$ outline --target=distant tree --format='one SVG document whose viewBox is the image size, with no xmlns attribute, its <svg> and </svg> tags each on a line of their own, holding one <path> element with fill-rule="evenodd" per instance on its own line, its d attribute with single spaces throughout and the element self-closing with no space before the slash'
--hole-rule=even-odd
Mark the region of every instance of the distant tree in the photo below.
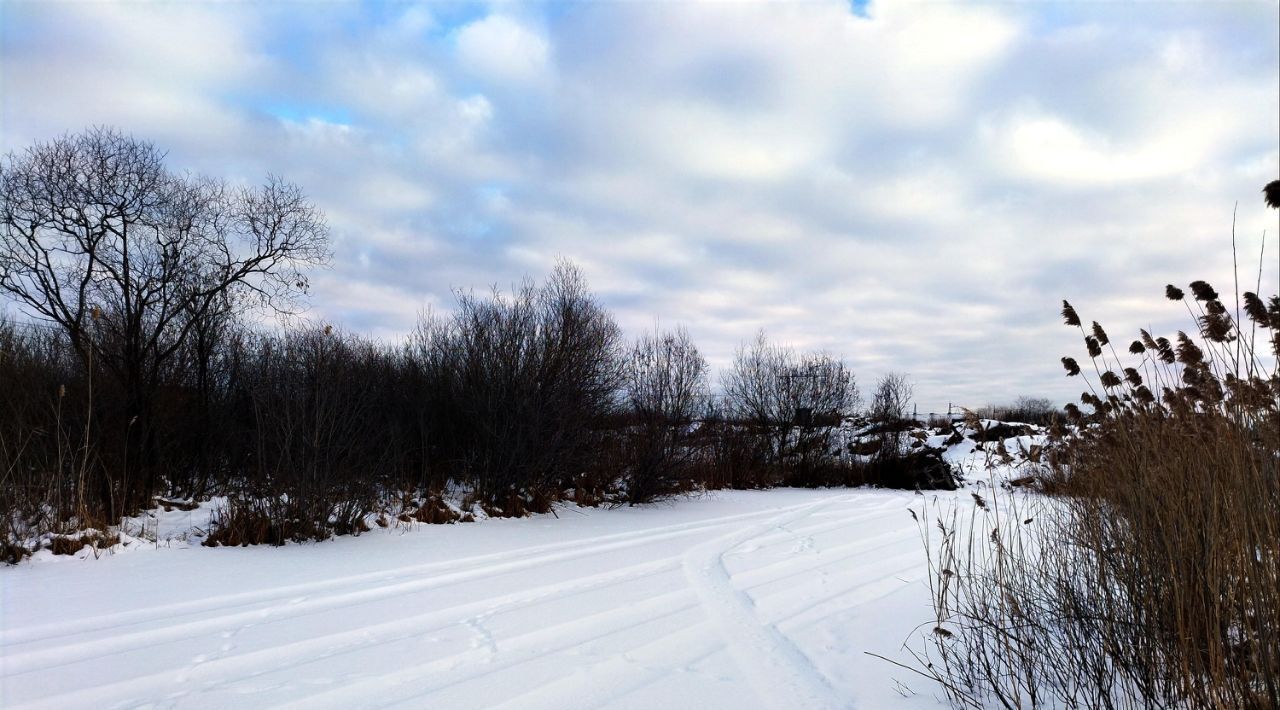
<svg viewBox="0 0 1280 710">
<path fill-rule="evenodd" d="M 164 165 L 165 154 L 149 143 L 108 128 L 96 128 L 35 145 L 0 161 L 0 290 L 31 315 L 60 325 L 85 363 L 102 369 L 119 388 L 123 401 L 119 414 L 128 444 L 119 467 L 108 472 L 107 499 L 118 495 L 115 514 L 137 506 L 155 485 L 155 471 L 149 464 L 154 397 L 164 369 L 210 316 L 229 303 L 241 306 L 250 301 L 277 311 L 292 311 L 307 290 L 306 269 L 328 262 L 327 230 L 323 216 L 295 186 L 272 176 L 260 188 L 234 187 L 218 180 L 170 172 Z M 142 475 L 127 476 L 125 465 L 141 467 Z"/>
<path fill-rule="evenodd" d="M 905 453 L 904 423 L 907 419 L 910 405 L 913 395 L 913 385 L 905 374 L 890 372 L 882 376 L 878 381 L 872 396 L 868 414 L 870 419 L 879 429 L 878 435 L 881 442 L 877 455 L 881 458 L 897 458 Z"/>
<path fill-rule="evenodd" d="M 779 465 L 792 453 L 799 453 L 803 459 L 820 447 L 819 434 L 827 432 L 857 405 L 859 397 L 854 376 L 843 362 L 825 353 L 798 354 L 793 349 L 770 344 L 762 330 L 751 344 L 740 347 L 735 356 L 733 367 L 723 375 L 722 380 L 729 416 L 752 425 L 764 435 L 767 456 Z"/>
<path fill-rule="evenodd" d="M 1023 418 L 1030 421 L 1039 422 L 1056 412 L 1056 408 L 1051 400 L 1042 397 L 1020 396 L 1014 402 L 1013 409 L 1021 414 Z"/>
<path fill-rule="evenodd" d="M 903 373 L 890 372 L 882 376 L 878 381 L 872 396 L 868 415 L 874 422 L 891 422 L 906 419 L 912 398 L 914 388 L 908 377 Z"/>
<path fill-rule="evenodd" d="M 986 418 L 1002 421 L 1046 425 L 1050 423 L 1059 412 L 1051 400 L 1042 397 L 1024 396 L 1018 396 L 1012 404 L 989 406 L 979 411 L 980 415 Z"/>
</svg>

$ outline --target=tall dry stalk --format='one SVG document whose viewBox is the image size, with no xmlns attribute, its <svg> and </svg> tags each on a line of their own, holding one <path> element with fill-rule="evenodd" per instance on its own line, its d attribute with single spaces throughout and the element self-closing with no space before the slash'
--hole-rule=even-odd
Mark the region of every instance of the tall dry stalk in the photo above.
<svg viewBox="0 0 1280 710">
<path fill-rule="evenodd" d="M 1082 332 L 1093 377 L 1072 358 L 1062 359 L 1068 374 L 1087 380 L 1082 407 L 1068 405 L 1071 426 L 1062 427 L 1039 476 L 1047 496 L 995 491 L 975 504 L 966 529 L 954 513 L 937 518 L 942 541 L 930 544 L 936 627 L 919 659 L 958 706 L 1030 707 L 1274 708 L 1280 706 L 1280 370 L 1280 298 L 1241 294 L 1242 324 L 1207 282 L 1196 281 L 1185 291 L 1169 285 L 1165 295 L 1185 304 L 1197 327 L 1168 340 L 1143 331 L 1121 356 L 1099 323 L 1086 327 L 1070 304 L 1064 303 L 1064 321 Z M 1257 329 L 1271 333 L 1270 341 L 1255 348 Z"/>
</svg>

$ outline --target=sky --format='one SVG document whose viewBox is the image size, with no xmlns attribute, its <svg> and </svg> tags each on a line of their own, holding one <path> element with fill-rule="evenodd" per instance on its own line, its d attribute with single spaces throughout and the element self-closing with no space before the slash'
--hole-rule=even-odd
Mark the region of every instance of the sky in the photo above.
<svg viewBox="0 0 1280 710">
<path fill-rule="evenodd" d="M 250 184 L 275 174 L 300 185 L 328 218 L 334 254 L 332 267 L 314 274 L 309 318 L 391 341 L 406 335 L 424 310 L 448 311 L 456 289 L 508 288 L 526 276 L 541 280 L 559 257 L 575 262 L 628 335 L 684 326 L 717 372 L 762 328 L 774 342 L 841 356 L 866 392 L 885 371 L 909 375 L 921 413 L 1043 395 L 1063 404 L 1078 396 L 1083 383 L 1064 377 L 1060 356 L 1084 357 L 1080 336 L 1060 323 L 1062 298 L 1125 343 L 1143 326 L 1167 334 L 1192 327 L 1185 309 L 1162 298 L 1164 284 L 1204 279 L 1231 291 L 1233 218 L 1243 281 L 1253 285 L 1265 231 L 1264 293 L 1276 292 L 1280 225 L 1261 200 L 1261 187 L 1280 174 L 1280 6 L 1276 2 L 1078 3 L 808 2 L 667 2 L 484 3 L 0 3 L 0 150 L 7 152 L 95 125 L 111 125 L 168 151 L 169 167 Z"/>
</svg>

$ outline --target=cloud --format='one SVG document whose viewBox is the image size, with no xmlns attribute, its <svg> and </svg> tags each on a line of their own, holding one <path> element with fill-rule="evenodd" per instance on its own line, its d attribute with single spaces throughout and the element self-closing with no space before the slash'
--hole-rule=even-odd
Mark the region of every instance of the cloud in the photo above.
<svg viewBox="0 0 1280 710">
<path fill-rule="evenodd" d="M 79 128 L 92 124 L 114 124 L 142 134 L 173 140 L 196 131 L 233 132 L 239 128 L 237 118 L 221 101 L 226 92 L 255 84 L 268 59 L 256 46 L 253 24 L 238 7 L 221 10 L 207 6 L 151 5 L 128 6 L 103 4 L 45 6 L 32 4 L 6 7 L 3 33 L 4 59 L 0 74 L 4 86 L 3 117 L 6 141 L 21 143 L 44 137 L 44 128 L 51 126 Z"/>
<path fill-rule="evenodd" d="M 1065 402 L 1081 385 L 1061 377 L 1058 356 L 1080 352 L 1078 335 L 1056 324 L 1063 297 L 1119 335 L 1149 325 L 1164 332 L 1190 323 L 1159 296 L 1164 283 L 1204 278 L 1229 284 L 1232 207 L 1242 254 L 1255 253 L 1262 230 L 1277 226 L 1256 195 L 1280 170 L 1275 121 L 1279 108 L 1275 5 L 1186 4 L 1162 7 L 1160 15 L 1122 4 L 1022 5 L 873 2 L 854 12 L 847 3 L 596 3 L 564 6 L 317 4 L 304 16 L 271 5 L 7 5 L 0 37 L 1 142 L 6 151 L 96 123 L 113 123 L 168 148 L 173 166 L 250 182 L 275 172 L 301 184 L 330 218 L 335 265 L 315 279 L 313 316 L 386 337 L 409 330 L 422 307 L 447 308 L 453 287 L 505 286 L 546 272 L 558 256 L 576 260 L 628 332 L 685 324 L 716 367 L 728 366 L 736 346 L 763 327 L 777 340 L 846 356 L 866 386 L 888 369 L 913 374 L 922 411 L 1043 393 Z"/>
<path fill-rule="evenodd" d="M 457 32 L 456 44 L 459 61 L 462 69 L 479 77 L 503 83 L 523 84 L 542 80 L 550 65 L 550 47 L 547 41 L 537 33 L 505 15 L 490 15 L 464 26 Z"/>
</svg>

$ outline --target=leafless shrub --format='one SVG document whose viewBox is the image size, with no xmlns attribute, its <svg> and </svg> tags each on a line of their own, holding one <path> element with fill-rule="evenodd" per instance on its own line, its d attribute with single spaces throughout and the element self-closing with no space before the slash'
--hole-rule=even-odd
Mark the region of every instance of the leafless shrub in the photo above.
<svg viewBox="0 0 1280 710">
<path fill-rule="evenodd" d="M 696 416 L 705 411 L 707 402 L 707 365 L 684 329 L 669 333 L 652 333 L 638 339 L 625 358 L 623 366 L 623 388 L 626 414 L 624 434 L 626 496 L 631 505 L 679 490 L 681 479 L 687 480 L 688 468 L 697 455 L 693 430 Z"/>
<path fill-rule="evenodd" d="M 561 262 L 541 287 L 527 281 L 510 296 L 495 291 L 488 299 L 460 292 L 456 311 L 449 316 L 426 316 L 413 336 L 412 353 L 423 373 L 431 465 L 454 479 L 472 483 L 482 499 L 510 514 L 514 507 L 509 499 L 513 492 L 535 498 L 548 492 L 573 487 L 575 479 L 588 469 L 601 422 L 613 412 L 619 381 L 619 330 L 609 314 L 596 302 L 578 268 Z"/>
<path fill-rule="evenodd" d="M 211 522 L 211 529 L 203 544 L 210 547 L 225 546 L 273 545 L 279 546 L 289 542 L 300 542 L 325 539 L 332 533 L 323 520 L 305 516 L 311 512 L 306 505 L 296 506 L 286 499 L 274 499 L 257 495 L 231 496 L 222 507 L 215 510 Z"/>
<path fill-rule="evenodd" d="M 55 555 L 73 555 L 85 548 L 89 547 L 97 555 L 99 551 L 106 550 L 119 543 L 119 534 L 105 534 L 98 531 L 85 531 L 73 534 L 59 534 L 53 535 L 49 543 L 49 549 Z"/>
<path fill-rule="evenodd" d="M 739 348 L 732 368 L 722 375 L 727 417 L 752 432 L 757 439 L 757 450 L 764 462 L 778 472 L 779 480 L 804 484 L 813 481 L 814 471 L 831 466 L 831 434 L 857 405 L 859 396 L 853 373 L 839 360 L 825 353 L 798 354 L 790 348 L 770 344 L 761 331 L 752 343 Z"/>
<path fill-rule="evenodd" d="M 368 386 L 375 381 L 384 353 L 372 342 L 326 327 L 292 331 L 278 337 L 260 337 L 251 347 L 252 362 L 247 366 L 246 383 L 254 414 L 254 468 L 244 482 L 244 491 L 229 504 L 226 519 L 236 524 L 264 513 L 278 528 L 282 521 L 305 521 L 306 529 L 282 531 L 273 541 L 316 535 L 362 533 L 364 515 L 370 513 L 385 486 L 386 462 L 390 452 L 379 439 L 379 425 L 382 420 L 376 389 Z"/>
</svg>

